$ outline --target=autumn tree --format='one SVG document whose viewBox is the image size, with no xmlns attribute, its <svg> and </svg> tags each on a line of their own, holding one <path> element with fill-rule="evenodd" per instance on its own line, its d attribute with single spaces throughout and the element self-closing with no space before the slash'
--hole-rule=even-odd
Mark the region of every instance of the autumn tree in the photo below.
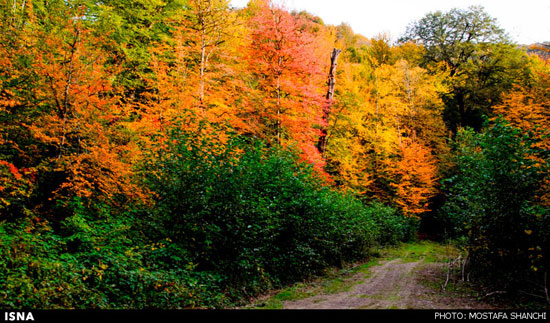
<svg viewBox="0 0 550 323">
<path fill-rule="evenodd" d="M 391 65 L 396 61 L 394 57 L 390 43 L 390 39 L 388 34 L 380 34 L 371 39 L 371 44 L 367 47 L 368 49 L 368 54 L 367 59 L 370 65 L 374 68 L 376 68 L 384 64 Z"/>
<path fill-rule="evenodd" d="M 132 157 L 131 142 L 120 133 L 121 111 L 111 81 L 117 70 L 115 65 L 106 64 L 109 58 L 100 45 L 105 40 L 95 35 L 83 18 L 87 7 L 74 5 L 48 16 L 48 29 L 37 28 L 34 32 L 35 45 L 32 68 L 35 72 L 38 88 L 33 94 L 33 109 L 42 112 L 30 123 L 25 125 L 43 149 L 41 168 L 52 175 L 58 183 L 50 188 L 57 196 L 74 196 L 89 197 L 94 195 L 112 199 L 119 193 L 126 192 L 133 196 L 137 192 L 129 181 L 130 169 L 127 164 Z"/>
<path fill-rule="evenodd" d="M 188 28 L 193 34 L 190 38 L 191 42 L 196 43 L 196 47 L 199 54 L 198 64 L 199 74 L 199 83 L 198 96 L 201 106 L 204 102 L 206 77 L 205 74 L 207 72 L 209 60 L 219 46 L 224 42 L 227 37 L 225 30 L 226 26 L 230 23 L 230 16 L 228 13 L 228 0 L 191 0 L 189 4 L 189 8 L 185 15 L 188 23 Z"/>
<path fill-rule="evenodd" d="M 538 58 L 532 55 L 530 62 L 533 70 L 533 78 L 528 86 L 519 86 L 507 93 L 503 94 L 502 103 L 495 107 L 495 113 L 504 116 L 513 126 L 521 129 L 526 132 L 537 132 L 546 128 L 550 125 L 550 97 L 549 93 L 550 87 L 550 66 L 548 62 Z"/>
<path fill-rule="evenodd" d="M 382 65 L 375 72 L 375 80 L 374 84 L 376 91 L 375 114 L 377 118 L 385 118 L 385 122 L 389 122 L 398 130 L 399 142 L 402 136 L 410 136 L 415 135 L 430 146 L 442 153 L 445 149 L 446 128 L 442 118 L 443 112 L 443 103 L 439 96 L 447 91 L 443 84 L 441 75 L 431 75 L 425 70 L 416 66 L 411 66 L 406 60 L 401 60 L 392 65 Z"/>
<path fill-rule="evenodd" d="M 33 55 L 33 47 L 36 41 L 26 24 L 34 19 L 32 2 L 15 2 L 9 3 L 5 1 L 0 3 L 2 16 L 0 23 L 0 126 L 2 130 L 0 136 L 0 160 L 8 160 L 17 165 L 28 165 L 37 163 L 32 150 L 33 140 L 27 129 L 21 126 L 22 123 L 31 122 L 36 114 L 33 108 L 32 94 L 39 86 L 33 82 L 36 76 L 30 65 Z"/>
<path fill-rule="evenodd" d="M 402 140 L 399 150 L 400 158 L 393 166 L 392 173 L 396 178 L 396 182 L 391 184 L 396 190 L 395 203 L 400 206 L 405 214 L 409 216 L 416 216 L 429 210 L 429 203 L 431 198 L 437 194 L 437 161 L 429 149 L 417 142 L 415 137 L 409 137 Z"/>
<path fill-rule="evenodd" d="M 513 90 L 503 95 L 502 104 L 495 107 L 495 113 L 505 118 L 513 126 L 520 129 L 525 133 L 535 137 L 540 140 L 535 144 L 542 149 L 550 149 L 550 85 L 550 67 L 549 62 L 532 55 L 531 60 L 531 64 L 533 68 L 533 79 L 530 86 L 518 86 Z M 539 196 L 542 203 L 546 205 L 550 205 L 550 178 L 546 178 L 543 182 L 543 187 Z M 538 161 L 542 163 L 546 162 L 542 160 Z"/>
<path fill-rule="evenodd" d="M 243 80 L 246 68 L 239 50 L 242 46 L 241 42 L 245 33 L 238 13 L 229 8 L 227 1 L 191 1 L 183 10 L 163 22 L 171 29 L 171 38 L 155 43 L 155 48 L 150 50 L 151 58 L 149 66 L 151 73 L 143 79 L 147 90 L 143 95 L 144 100 L 137 103 L 141 117 L 133 122 L 132 128 L 140 133 L 141 142 L 149 142 L 152 134 L 158 135 L 167 132 L 171 126 L 177 125 L 189 129 L 197 129 L 198 123 L 208 123 L 227 130 L 242 133 L 250 133 L 253 122 L 248 121 L 250 105 L 246 103 L 247 87 Z"/>
<path fill-rule="evenodd" d="M 250 43 L 247 54 L 249 67 L 257 83 L 256 90 L 261 91 L 264 97 L 261 102 L 256 103 L 258 121 L 265 136 L 283 145 L 287 145 L 293 142 L 297 142 L 304 153 L 304 158 L 318 166 L 323 164 L 316 146 L 319 131 L 316 125 L 322 124 L 321 109 L 323 101 L 319 86 L 324 83 L 321 64 L 316 58 L 313 51 L 312 35 L 305 28 L 307 24 L 302 18 L 293 16 L 287 11 L 268 2 L 264 1 L 258 4 L 250 21 L 251 30 L 250 35 Z"/>
</svg>

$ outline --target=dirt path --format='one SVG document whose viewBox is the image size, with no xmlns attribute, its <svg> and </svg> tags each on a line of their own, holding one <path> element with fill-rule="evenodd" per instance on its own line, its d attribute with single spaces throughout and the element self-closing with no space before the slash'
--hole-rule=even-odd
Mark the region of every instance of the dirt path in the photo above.
<svg viewBox="0 0 550 323">
<path fill-rule="evenodd" d="M 378 266 L 371 267 L 368 272 L 360 272 L 346 278 L 349 284 L 350 280 L 353 286 L 349 290 L 331 294 L 323 293 L 303 299 L 282 301 L 282 307 L 286 309 L 491 309 L 491 305 L 481 302 L 470 296 L 458 293 L 452 294 L 442 292 L 439 284 L 445 276 L 445 263 L 434 261 L 427 262 L 424 256 L 411 259 L 406 257 L 383 260 Z"/>
</svg>

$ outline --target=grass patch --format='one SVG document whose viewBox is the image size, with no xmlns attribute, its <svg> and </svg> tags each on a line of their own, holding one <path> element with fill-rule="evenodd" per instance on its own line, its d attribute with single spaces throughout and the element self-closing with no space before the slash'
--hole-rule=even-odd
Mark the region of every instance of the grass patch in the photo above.
<svg viewBox="0 0 550 323">
<path fill-rule="evenodd" d="M 445 262 L 449 259 L 458 257 L 460 251 L 454 246 L 450 244 L 446 244 L 444 245 L 429 241 L 419 241 L 421 242 L 407 243 L 403 243 L 396 247 L 384 249 L 381 256 L 386 259 L 395 259 L 399 258 L 403 259 L 403 262 L 413 262 L 422 260 L 426 263 Z"/>
</svg>

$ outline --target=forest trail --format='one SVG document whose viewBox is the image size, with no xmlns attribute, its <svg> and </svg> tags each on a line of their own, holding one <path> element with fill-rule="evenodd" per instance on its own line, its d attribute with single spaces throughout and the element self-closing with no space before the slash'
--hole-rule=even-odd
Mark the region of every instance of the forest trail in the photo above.
<svg viewBox="0 0 550 323">
<path fill-rule="evenodd" d="M 266 307 L 289 309 L 490 309 L 494 307 L 490 304 L 477 300 L 473 293 L 460 281 L 450 282 L 444 292 L 441 287 L 446 279 L 446 260 L 458 251 L 453 248 L 432 243 L 423 242 L 421 243 L 405 244 L 399 247 L 383 251 L 382 257 L 366 264 L 358 265 L 350 272 L 323 279 L 309 284 L 295 286 L 280 292 L 261 303 L 260 307 Z"/>
</svg>

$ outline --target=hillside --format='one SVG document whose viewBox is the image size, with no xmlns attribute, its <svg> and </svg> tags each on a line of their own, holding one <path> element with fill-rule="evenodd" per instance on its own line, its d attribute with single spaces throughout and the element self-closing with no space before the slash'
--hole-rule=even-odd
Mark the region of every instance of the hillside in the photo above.
<svg viewBox="0 0 550 323">
<path fill-rule="evenodd" d="M 418 239 L 453 241 L 468 260 L 463 270 L 475 283 L 503 291 L 508 295 L 529 295 L 543 307 L 550 299 L 547 286 L 550 254 L 550 133 L 550 66 L 546 56 L 548 46 L 520 48 L 481 6 L 430 13 L 411 24 L 396 43 L 383 34 L 370 38 L 356 34 L 348 24 L 333 26 L 306 12 L 291 12 L 268 0 L 251 0 L 245 8 L 232 8 L 227 0 L 101 0 L 14 0 L 0 3 L 0 307 L 7 309 L 161 309 L 231 308 L 246 304 L 253 297 L 325 274 L 327 268 L 339 268 L 374 257 L 379 249 Z M 396 286 L 401 286 L 408 270 L 416 269 L 394 262 L 379 270 L 401 272 Z"/>
</svg>

